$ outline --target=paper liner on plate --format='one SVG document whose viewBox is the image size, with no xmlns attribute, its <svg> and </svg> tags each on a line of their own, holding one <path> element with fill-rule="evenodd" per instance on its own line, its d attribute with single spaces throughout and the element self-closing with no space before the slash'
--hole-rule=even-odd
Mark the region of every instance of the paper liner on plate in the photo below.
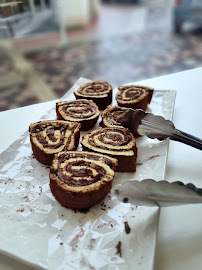
<svg viewBox="0 0 202 270">
<path fill-rule="evenodd" d="M 156 238 L 156 232 L 158 223 L 159 207 L 138 206 L 132 203 L 126 203 L 119 201 L 113 191 L 109 194 L 103 202 L 91 208 L 88 212 L 84 213 L 77 212 L 63 207 L 55 200 L 50 191 L 49 186 L 49 168 L 39 163 L 32 155 L 28 135 L 25 138 L 17 141 L 5 152 L 1 156 L 1 160 L 7 163 L 2 167 L 1 174 L 0 189 L 1 193 L 0 200 L 0 221 L 1 237 L 0 248 L 3 252 L 11 255 L 42 268 L 49 269 L 131 269 L 135 266 L 139 269 L 152 269 L 154 257 Z M 118 185 L 114 181 L 114 188 Z"/>
<path fill-rule="evenodd" d="M 45 269 L 143 269 L 152 269 L 155 249 L 159 210 L 158 206 L 149 207 L 145 205 L 138 206 L 133 202 L 124 202 L 118 199 L 117 195 L 114 191 L 120 184 L 133 179 L 140 180 L 152 178 L 158 181 L 164 178 L 168 145 L 168 141 L 162 142 L 145 138 L 137 138 L 138 156 L 136 173 L 116 173 L 111 193 L 107 196 L 103 202 L 93 207 L 86 213 L 81 213 L 62 207 L 53 197 L 49 187 L 49 168 L 39 163 L 32 155 L 28 131 L 5 151 L 0 156 L 0 227 L 1 233 L 0 250 L 26 262 Z M 148 110 L 161 115 L 168 119 L 172 118 L 175 95 L 175 91 L 160 91 L 156 90 Z M 89 80 L 81 78 L 61 100 L 74 100 L 73 91 Z M 56 119 L 55 107 L 40 119 Z M 99 128 L 100 118 L 94 129 Z M 116 93 L 118 87 L 114 87 Z M 82 132 L 81 136 L 86 133 Z"/>
</svg>

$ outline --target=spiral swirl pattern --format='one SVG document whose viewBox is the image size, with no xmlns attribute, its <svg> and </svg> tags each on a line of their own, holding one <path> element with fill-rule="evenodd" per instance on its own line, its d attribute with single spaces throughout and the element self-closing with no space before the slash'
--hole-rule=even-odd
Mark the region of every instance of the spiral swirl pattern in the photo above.
<svg viewBox="0 0 202 270">
<path fill-rule="evenodd" d="M 48 155 L 53 158 L 53 154 L 57 153 L 63 150 L 73 150 L 77 148 L 80 132 L 81 126 L 79 123 L 75 123 L 64 121 L 49 120 L 45 121 L 41 121 L 30 125 L 29 129 L 30 133 L 30 138 L 32 146 L 33 152 L 36 158 L 43 163 L 45 162 L 41 161 Z M 51 162 L 49 159 L 48 164 Z"/>
<path fill-rule="evenodd" d="M 65 152 L 59 153 L 53 163 L 52 172 L 56 171 L 58 176 L 60 180 L 66 184 L 71 187 L 78 187 L 87 186 L 95 183 L 106 177 L 109 171 L 113 170 L 115 167 L 116 161 L 105 156 L 101 155 L 94 154 L 86 152 L 76 152 L 70 151 L 72 152 Z"/>
<path fill-rule="evenodd" d="M 130 152 L 136 145 L 135 140 L 133 136 L 129 130 L 124 128 L 115 127 L 113 128 L 104 128 L 95 130 L 89 133 L 83 137 L 82 141 L 82 145 L 95 151 L 102 153 L 104 153 L 116 155 L 122 154 L 124 152 Z"/>
<path fill-rule="evenodd" d="M 128 86 L 121 86 L 117 89 L 119 90 L 116 96 L 116 99 L 119 106 L 130 107 L 134 109 L 141 109 L 145 110 L 147 106 L 150 102 L 153 94 L 153 89 L 148 87 L 142 86 L 130 85 Z"/>
<path fill-rule="evenodd" d="M 121 122 L 120 124 L 117 120 L 117 116 L 124 112 L 124 111 L 129 110 L 123 107 L 109 105 L 103 112 L 102 115 L 102 127 L 108 127 L 121 126 Z"/>
<path fill-rule="evenodd" d="M 82 143 L 83 150 L 88 151 L 92 151 L 104 154 L 104 153 L 108 155 L 118 159 L 117 171 L 136 171 L 136 165 L 137 149 L 135 139 L 130 131 L 127 129 L 119 127 L 108 127 L 106 128 L 99 129 L 91 132 L 84 136 L 81 143 Z"/>
<path fill-rule="evenodd" d="M 93 101 L 85 99 L 77 99 L 79 100 L 70 101 L 60 102 L 56 104 L 57 117 L 59 120 L 63 120 L 75 122 L 80 122 L 82 125 L 82 130 L 87 130 L 93 127 L 93 126 L 96 122 L 99 116 L 99 110 L 97 106 Z"/>
<path fill-rule="evenodd" d="M 81 152 L 71 151 L 69 152 L 61 152 L 56 155 L 53 161 L 52 166 L 50 172 L 50 185 L 52 193 L 61 204 L 67 207 L 74 208 L 83 208 L 90 207 L 105 197 L 111 187 L 111 183 L 113 179 L 114 175 L 114 171 L 117 164 L 117 160 L 103 155 L 93 153 L 85 152 Z M 69 195 L 72 198 L 68 198 Z M 104 193 L 101 192 L 104 190 Z"/>
<path fill-rule="evenodd" d="M 58 110 L 65 118 L 65 120 L 70 120 L 70 119 L 78 121 L 80 120 L 92 118 L 97 112 L 97 106 L 91 101 L 83 99 L 80 100 L 68 101 L 57 103 Z"/>
<path fill-rule="evenodd" d="M 97 96 L 103 97 L 107 96 L 112 90 L 112 86 L 109 83 L 105 82 L 101 82 L 95 81 L 93 82 L 87 83 L 82 86 L 77 90 L 77 94 L 81 95 L 85 97 L 99 97 Z"/>
<path fill-rule="evenodd" d="M 109 83 L 105 82 L 101 82 L 95 81 L 94 82 L 90 82 L 83 85 L 75 92 L 74 92 L 76 99 L 89 99 L 94 101 L 100 109 L 105 109 L 112 101 L 112 87 Z"/>
</svg>

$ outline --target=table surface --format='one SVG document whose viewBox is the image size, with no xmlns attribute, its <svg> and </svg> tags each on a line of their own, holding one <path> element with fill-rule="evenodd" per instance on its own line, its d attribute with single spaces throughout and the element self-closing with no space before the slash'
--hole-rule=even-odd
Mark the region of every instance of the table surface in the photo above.
<svg viewBox="0 0 202 270">
<path fill-rule="evenodd" d="M 162 208 L 161 211 L 157 241 L 155 264 L 154 270 L 189 269 L 201 269 L 202 234 L 201 230 L 202 214 L 202 204 L 196 205 L 188 205 L 173 207 Z M 173 121 L 176 127 L 181 130 L 196 136 L 202 138 L 202 127 L 201 123 L 202 113 L 202 108 L 201 104 L 202 98 L 202 68 L 195 69 L 141 81 L 134 83 L 150 86 L 160 90 L 176 90 L 177 92 Z M 202 188 L 202 152 L 189 146 L 176 142 L 170 141 L 165 179 L 170 182 L 175 181 L 182 181 L 186 183 L 194 182 L 198 187 Z M 41 116 L 47 112 L 47 110 L 54 106 L 56 101 L 49 101 L 49 102 L 33 105 L 0 113 L 0 123 L 3 128 L 0 135 L 0 151 L 1 153 L 25 131 L 31 122 L 38 121 Z M 0 269 L 9 270 L 29 270 L 34 269 L 3 255 L 0 255 Z"/>
</svg>

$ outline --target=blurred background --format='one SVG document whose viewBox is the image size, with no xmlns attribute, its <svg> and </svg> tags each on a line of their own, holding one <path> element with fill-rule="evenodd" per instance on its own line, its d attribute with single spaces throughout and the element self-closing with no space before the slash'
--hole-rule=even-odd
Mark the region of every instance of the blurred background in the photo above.
<svg viewBox="0 0 202 270">
<path fill-rule="evenodd" d="M 194 68 L 202 66 L 202 0 L 61 0 L 0 0 L 0 111 L 6 110 L 28 105 L 51 100 L 62 97 L 71 87 L 79 77 L 83 77 L 94 80 L 100 80 L 119 85 Z"/>
</svg>

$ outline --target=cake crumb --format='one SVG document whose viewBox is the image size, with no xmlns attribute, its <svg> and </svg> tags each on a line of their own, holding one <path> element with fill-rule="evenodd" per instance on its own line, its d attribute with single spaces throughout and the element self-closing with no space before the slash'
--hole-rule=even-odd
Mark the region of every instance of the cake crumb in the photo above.
<svg viewBox="0 0 202 270">
<path fill-rule="evenodd" d="M 156 155 L 149 157 L 144 160 L 140 161 L 136 164 L 136 167 L 143 165 L 143 163 L 151 160 L 155 158 L 160 157 L 160 155 Z"/>
<path fill-rule="evenodd" d="M 81 237 L 84 235 L 84 231 L 82 227 L 80 231 L 75 237 L 74 237 L 70 243 L 71 248 L 72 246 L 72 251 L 76 251 L 76 249 L 77 249 L 80 238 Z"/>
<path fill-rule="evenodd" d="M 121 241 L 119 241 L 116 247 L 117 250 L 116 255 L 120 255 L 118 256 L 122 257 L 121 245 Z"/>
<path fill-rule="evenodd" d="M 127 221 L 125 223 L 124 221 L 125 229 L 126 234 L 129 234 L 131 231 L 131 229 Z"/>
<path fill-rule="evenodd" d="M 16 212 L 24 212 L 24 208 L 20 208 L 22 209 L 17 209 Z"/>
<path fill-rule="evenodd" d="M 129 199 L 125 197 L 124 199 L 123 197 L 123 202 L 126 203 L 127 203 Z"/>
</svg>

